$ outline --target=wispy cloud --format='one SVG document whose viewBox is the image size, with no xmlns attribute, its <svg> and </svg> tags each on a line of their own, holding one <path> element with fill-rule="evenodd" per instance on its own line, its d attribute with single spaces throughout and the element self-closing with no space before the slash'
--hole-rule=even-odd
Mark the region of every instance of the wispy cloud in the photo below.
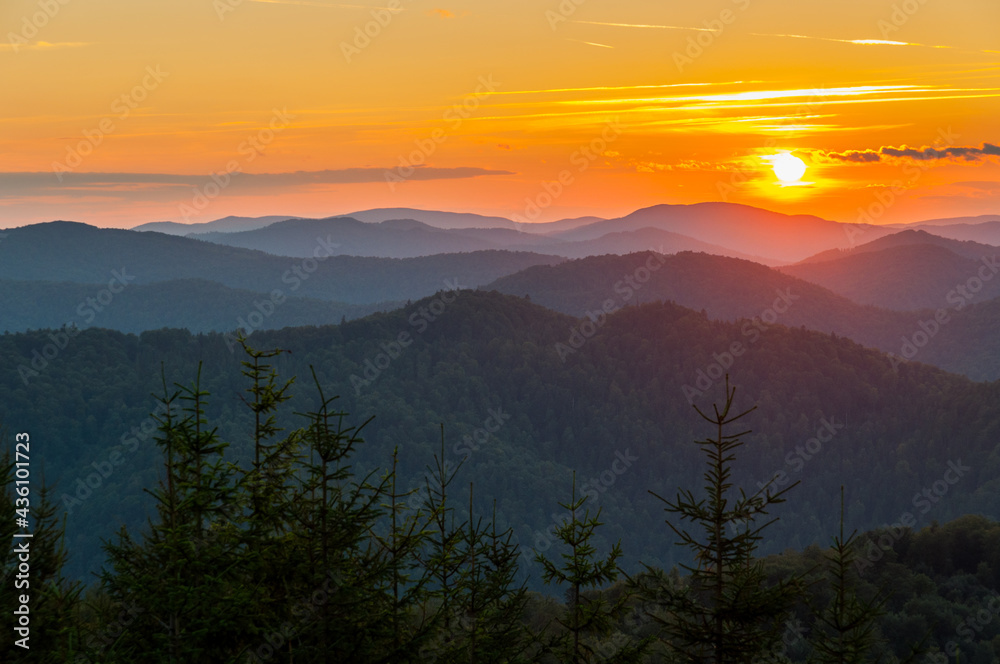
<svg viewBox="0 0 1000 664">
<path fill-rule="evenodd" d="M 587 92 L 620 91 L 651 89 L 661 89 L 687 87 L 701 87 L 710 86 L 717 87 L 749 83 L 756 83 L 760 81 L 731 81 L 727 82 L 701 82 L 666 84 L 633 85 L 623 86 L 604 86 L 569 88 L 560 88 L 525 90 L 499 90 L 493 93 L 494 96 L 507 95 L 524 95 L 554 93 Z"/>
<path fill-rule="evenodd" d="M 204 185 L 210 175 L 150 173 L 109 173 L 105 172 L 63 173 L 61 185 L 52 172 L 0 172 L 0 200 L 26 195 L 43 196 L 88 196 L 100 193 L 126 193 L 141 194 L 183 187 L 183 196 L 189 197 L 187 187 Z M 367 167 L 276 173 L 232 173 L 231 190 L 252 190 L 267 187 L 304 187 L 329 184 L 351 184 L 384 182 L 386 169 Z M 462 179 L 495 175 L 514 175 L 509 171 L 470 167 L 437 168 L 433 167 L 415 167 L 414 173 L 407 179 L 416 181 Z"/>
<path fill-rule="evenodd" d="M 1000 147 L 985 142 L 982 147 L 955 146 L 940 148 L 930 147 L 912 148 L 905 145 L 899 147 L 883 146 L 877 149 L 855 150 L 849 150 L 841 152 L 829 151 L 819 151 L 810 153 L 815 157 L 835 162 L 862 163 L 872 163 L 890 160 L 905 160 L 928 161 L 942 160 L 963 161 L 981 161 L 990 157 L 1000 157 Z"/>
<path fill-rule="evenodd" d="M 567 100 L 556 102 L 562 104 L 611 104 L 658 103 L 719 102 L 763 101 L 776 99 L 795 98 L 847 97 L 880 94 L 899 91 L 917 91 L 917 86 L 909 85 L 885 85 L 881 86 L 857 86 L 822 88 L 806 88 L 782 90 L 755 90 L 707 95 L 689 95 L 664 97 L 625 98 L 602 100 Z M 924 92 L 930 90 L 918 90 Z"/>
<path fill-rule="evenodd" d="M 593 42 L 581 40 L 570 38 L 566 38 L 567 41 L 570 41 L 603 48 L 613 49 L 614 47 L 609 45 Z"/>
<path fill-rule="evenodd" d="M 0 43 L 0 52 L 17 52 L 21 50 L 53 50 L 84 47 L 92 45 L 92 42 L 52 42 L 39 41 L 34 43 L 28 44 Z"/>
<path fill-rule="evenodd" d="M 363 9 L 367 10 L 376 9 L 381 9 L 391 11 L 402 11 L 402 8 L 391 9 L 374 5 L 363 5 L 319 2 L 310 0 L 248 0 L 254 3 L 289 5 L 295 5 L 339 9 Z"/>
<path fill-rule="evenodd" d="M 821 88 L 763 89 L 707 94 L 692 93 L 667 96 L 617 96 L 606 98 L 561 99 L 550 103 L 563 106 L 593 106 L 595 110 L 587 112 L 601 113 L 600 107 L 615 106 L 636 106 L 635 111 L 665 111 L 719 109 L 761 108 L 800 105 L 801 101 L 782 101 L 808 99 L 809 106 L 886 101 L 922 101 L 938 99 L 956 99 L 1000 96 L 1000 88 L 963 88 L 902 85 L 863 85 Z M 736 81 L 716 84 L 700 83 L 636 86 L 554 89 L 496 92 L 497 95 L 523 95 L 549 93 L 601 92 L 622 92 L 669 88 L 710 86 L 714 88 L 730 85 L 754 83 L 758 81 Z M 535 101 L 505 106 L 536 106 Z M 560 115 L 558 112 L 545 115 Z"/>
<path fill-rule="evenodd" d="M 694 130 L 703 132 L 724 133 L 762 133 L 811 134 L 834 132 L 849 132 L 882 130 L 909 126 L 904 124 L 861 126 L 848 126 L 829 123 L 807 122 L 811 120 L 827 120 L 838 116 L 834 114 L 817 114 L 815 115 L 761 116 L 732 116 L 700 118 L 684 118 L 633 122 L 629 126 L 673 129 L 688 132 Z"/>
<path fill-rule="evenodd" d="M 765 33 L 751 32 L 746 34 L 760 37 L 781 38 L 822 41 L 865 46 L 903 46 L 940 49 L 967 50 L 959 47 L 943 45 L 937 45 L 881 39 L 846 39 L 805 35 L 790 33 Z M 694 31 L 701 32 L 717 32 L 717 30 L 703 27 L 650 24 L 641 24 L 605 21 L 595 21 L 573 20 L 573 23 L 589 25 L 642 29 Z M 996 53 L 999 51 L 979 50 L 974 50 L 966 52 Z"/>
<path fill-rule="evenodd" d="M 953 183 L 953 186 L 967 188 L 983 192 L 1000 194 L 1000 181 L 961 181 Z"/>
<path fill-rule="evenodd" d="M 842 39 L 804 35 L 775 33 L 747 33 L 754 36 L 767 37 L 788 38 L 842 43 L 855 45 L 872 46 L 899 46 L 936 49 L 943 49 L 961 51 L 967 53 L 997 53 L 993 51 L 976 49 L 964 49 L 960 47 L 945 45 L 940 45 L 879 39 Z"/>
<path fill-rule="evenodd" d="M 649 24 L 639 24 L 612 22 L 604 22 L 592 21 L 574 20 L 570 22 L 581 24 L 604 26 L 646 29 L 675 30 L 682 30 L 708 32 L 714 32 L 714 30 L 705 28 Z"/>
<path fill-rule="evenodd" d="M 900 46 L 923 46 L 925 45 L 900 41 L 873 39 L 843 39 L 803 35 L 787 33 L 762 33 L 750 32 L 749 35 L 765 37 L 786 38 L 833 42 L 860 45 L 877 45 Z M 941 48 L 951 48 L 949 47 L 938 47 Z"/>
</svg>

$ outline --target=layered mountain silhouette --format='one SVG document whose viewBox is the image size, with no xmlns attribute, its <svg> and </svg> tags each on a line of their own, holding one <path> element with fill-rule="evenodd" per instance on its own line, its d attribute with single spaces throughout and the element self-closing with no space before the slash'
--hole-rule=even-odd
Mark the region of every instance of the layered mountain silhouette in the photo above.
<svg viewBox="0 0 1000 664">
<path fill-rule="evenodd" d="M 252 217 L 229 216 L 208 222 L 198 223 L 182 223 L 170 221 L 152 222 L 136 226 L 132 230 L 143 232 L 152 231 L 172 235 L 188 235 L 194 233 L 225 232 L 235 232 L 262 228 L 271 224 L 295 217 L 291 216 L 269 215 L 271 216 Z"/>
<path fill-rule="evenodd" d="M 618 250 L 624 251 L 628 233 L 647 232 L 651 229 L 672 233 L 679 250 L 708 250 L 726 255 L 750 258 L 769 265 L 799 261 L 825 250 L 850 247 L 896 231 L 892 228 L 830 221 L 809 215 L 787 215 L 744 205 L 718 202 L 689 205 L 659 205 L 639 210 L 620 218 L 608 219 L 585 217 L 542 223 L 517 223 L 507 218 L 406 208 L 390 208 L 361 211 L 321 220 L 298 220 L 300 226 L 349 218 L 372 225 L 387 224 L 365 236 L 365 229 L 345 229 L 344 253 L 369 256 L 410 256 L 459 250 L 455 247 L 530 249 L 539 250 L 549 241 L 576 243 L 614 237 Z M 178 234 L 198 233 L 202 239 L 277 252 L 263 245 L 259 238 L 276 236 L 280 232 L 294 233 L 295 226 L 279 226 L 274 235 L 245 236 L 239 239 L 226 236 L 233 233 L 256 231 L 272 224 L 262 224 L 264 218 L 248 219 L 227 218 L 206 224 L 191 225 L 186 232 L 178 225 L 146 224 L 134 230 L 156 230 Z M 568 244 L 560 255 L 579 258 L 594 247 Z M 633 251 L 654 248 L 640 245 L 643 240 L 636 236 L 626 249 Z M 404 251 L 408 239 L 417 243 L 413 250 Z M 433 229 L 454 232 L 433 235 Z M 279 225 L 291 218 L 274 218 Z M 299 254 L 303 249 L 284 249 Z M 678 236 L 687 238 L 683 247 Z"/>
<path fill-rule="evenodd" d="M 986 244 L 1000 246 L 1000 215 L 982 215 L 973 217 L 963 217 L 929 220 L 907 225 L 894 225 L 895 228 L 923 229 L 940 236 L 959 240 L 980 242 Z"/>
<path fill-rule="evenodd" d="M 560 238 L 577 240 L 594 239 L 610 232 L 618 232 L 650 227 L 682 234 L 702 241 L 735 249 L 747 254 L 763 257 L 773 262 L 794 262 L 828 249 L 851 246 L 856 236 L 864 236 L 868 241 L 894 231 L 889 229 L 863 224 L 843 224 L 808 215 L 786 215 L 744 205 L 725 203 L 702 203 L 690 205 L 659 205 L 639 210 L 621 218 L 602 221 L 558 234 Z"/>
<path fill-rule="evenodd" d="M 570 230 L 528 234 L 512 228 L 439 228 L 414 219 L 378 220 L 410 209 L 374 210 L 368 222 L 346 217 L 280 220 L 251 231 L 234 231 L 184 237 L 97 228 L 64 221 L 10 230 L 0 246 L 0 279 L 6 279 L 2 300 L 7 304 L 0 328 L 14 331 L 72 324 L 102 326 L 130 332 L 179 326 L 199 332 L 233 330 L 249 315 L 280 299 L 274 314 L 254 319 L 253 329 L 336 323 L 453 287 L 487 286 L 512 295 L 530 295 L 536 303 L 576 316 L 601 311 L 607 301 L 613 309 L 651 301 L 673 301 L 725 321 L 761 318 L 782 291 L 794 300 L 776 323 L 842 335 L 902 359 L 929 363 L 979 379 L 1000 378 L 998 344 L 988 332 L 997 315 L 1000 279 L 993 279 L 989 261 L 1000 251 L 990 245 L 944 238 L 923 230 L 867 229 L 852 237 L 871 240 L 848 248 L 826 249 L 795 264 L 769 269 L 763 259 L 652 226 L 606 233 L 593 239 L 566 239 L 622 225 L 622 220 L 583 220 Z M 713 233 L 719 229 L 708 205 L 707 211 L 695 206 L 666 206 L 637 212 L 625 225 L 674 218 L 682 227 L 700 214 Z M 101 316 L 81 317 L 76 310 L 120 271 L 130 287 Z M 750 226 L 766 228 L 802 220 L 738 205 L 719 208 L 740 213 Z M 941 335 L 915 353 L 912 338 L 940 310 L 947 318 Z M 658 266 L 644 283 L 625 284 L 651 260 Z M 492 223 L 490 219 L 457 215 L 452 223 Z M 803 226 L 828 232 L 827 222 L 808 217 Z M 396 258 L 349 255 L 366 251 Z M 990 278 L 972 282 L 982 269 Z M 530 247 L 534 252 L 500 250 Z M 243 222 L 229 217 L 230 228 Z"/>
<path fill-rule="evenodd" d="M 996 260 L 1000 258 L 1000 248 L 972 242 L 941 238 L 920 230 L 898 232 L 848 251 L 825 252 L 801 263 L 779 268 L 783 272 L 823 286 L 857 302 L 900 310 L 965 306 L 960 303 L 982 302 L 1000 295 L 1000 278 L 997 274 Z"/>
<path fill-rule="evenodd" d="M 629 556 L 666 567 L 676 562 L 664 534 L 643 526 L 663 516 L 646 492 L 690 485 L 702 463 L 690 441 L 705 436 L 690 403 L 706 406 L 719 397 L 727 372 L 747 405 L 759 405 L 737 480 L 750 488 L 772 476 L 823 425 L 834 437 L 794 479 L 808 479 L 774 531 L 771 551 L 815 543 L 835 530 L 840 484 L 847 484 L 849 521 L 859 530 L 891 522 L 912 505 L 913 492 L 936 481 L 952 461 L 970 469 L 926 522 L 972 512 L 1000 514 L 995 446 L 1000 384 L 1000 370 L 1000 278 L 987 277 L 995 246 L 936 235 L 930 224 L 917 230 L 842 224 L 806 215 L 783 215 L 745 206 L 714 204 L 651 207 L 617 219 L 575 219 L 525 229 L 496 218 L 395 208 L 327 219 L 229 218 L 198 227 L 160 227 L 169 232 L 208 231 L 202 238 L 56 222 L 8 230 L 0 244 L 0 312 L 0 353 L 8 370 L 0 373 L 0 420 L 31 421 L 45 448 L 46 475 L 70 491 L 149 417 L 162 367 L 169 367 L 168 384 L 192 380 L 204 361 L 203 383 L 213 393 L 209 413 L 227 439 L 240 440 L 252 423 L 234 413 L 243 389 L 230 331 L 250 322 L 254 347 L 291 350 L 276 362 L 283 375 L 316 376 L 344 410 L 373 420 L 358 466 L 371 471 L 399 448 L 402 489 L 419 488 L 446 423 L 447 452 L 482 496 L 497 496 L 501 519 L 529 546 L 551 523 L 542 505 L 556 505 L 575 470 L 590 489 L 619 454 L 635 461 L 615 484 L 594 490 L 609 526 L 602 547 L 626 533 L 641 533 Z M 100 542 L 118 522 L 141 527 L 150 507 L 139 487 L 156 485 L 153 445 L 145 445 L 80 506 L 67 527 L 78 573 L 90 572 L 101 559 Z M 502 428 L 474 448 L 468 444 L 491 410 L 510 414 Z M 429 252 L 427 256 L 394 258 L 343 254 Z M 292 413 L 282 413 L 281 426 L 296 427 Z M 83 329 L 69 338 L 65 324 Z"/>
<path fill-rule="evenodd" d="M 504 217 L 409 208 L 376 208 L 336 216 L 353 218 L 368 223 L 376 223 L 404 219 L 416 220 L 433 227 L 443 229 L 502 228 L 542 234 L 566 230 L 603 220 L 592 216 L 537 223 L 518 223 Z M 254 230 L 285 220 L 302 218 L 294 215 L 272 215 L 259 217 L 248 217 L 230 216 L 208 222 L 186 224 L 169 221 L 153 222 L 135 226 L 132 230 L 143 232 L 152 231 L 175 235 L 188 235 L 194 233 L 225 233 Z"/>
<path fill-rule="evenodd" d="M 487 216 L 469 213 L 463 213 L 423 210 L 412 208 L 379 208 L 350 213 L 343 216 L 370 223 L 376 223 L 394 220 L 407 219 L 415 220 L 436 228 L 445 229 L 498 228 L 516 229 L 519 225 L 507 218 L 494 216 Z"/>
<path fill-rule="evenodd" d="M 799 264 L 814 263 L 840 259 L 850 255 L 880 251 L 896 247 L 922 244 L 942 247 L 957 255 L 979 260 L 984 256 L 989 256 L 1000 250 L 997 246 L 971 241 L 958 240 L 946 237 L 921 229 L 905 229 L 853 247 L 833 249 L 822 252 L 799 262 Z"/>
<path fill-rule="evenodd" d="M 176 236 L 99 228 L 73 222 L 54 222 L 12 229 L 0 245 L 0 279 L 54 281 L 100 284 L 115 278 L 114 271 L 124 273 L 131 285 L 183 279 L 200 279 L 265 294 L 280 288 L 283 294 L 356 304 L 415 299 L 457 285 L 472 288 L 531 265 L 557 263 L 563 258 L 524 252 L 490 251 L 439 255 L 408 259 L 397 259 L 328 255 L 336 250 L 328 237 L 315 238 L 314 253 L 309 257 L 283 257 Z"/>
<path fill-rule="evenodd" d="M 548 266 L 536 266 L 499 279 L 487 287 L 504 293 L 530 297 L 533 302 L 578 317 L 603 318 L 605 312 L 652 302 L 669 301 L 704 312 L 709 318 L 732 322 L 742 321 L 749 335 L 756 336 L 775 325 L 804 328 L 844 336 L 894 355 L 885 358 L 886 366 L 895 371 L 903 361 L 928 363 L 981 380 L 1000 380 L 1000 337 L 989 328 L 1000 321 L 1000 299 L 958 307 L 944 302 L 933 309 L 898 311 L 868 306 L 787 273 L 787 269 L 776 270 L 748 261 L 695 253 L 683 253 L 665 257 L 649 252 L 623 256 L 599 256 Z M 939 308 L 945 309 L 946 318 L 935 318 Z M 925 343 L 926 330 L 935 331 Z"/>
<path fill-rule="evenodd" d="M 201 279 L 182 279 L 122 287 L 116 294 L 90 284 L 0 280 L 0 332 L 18 332 L 30 329 L 57 328 L 67 325 L 79 328 L 98 327 L 136 333 L 163 328 L 183 328 L 195 333 L 215 331 L 226 332 L 241 328 L 251 333 L 259 329 L 278 329 L 282 327 L 328 325 L 399 307 L 403 302 L 348 304 L 285 294 L 261 293 L 227 287 L 218 283 Z"/>
<path fill-rule="evenodd" d="M 652 249 L 666 254 L 680 251 L 701 251 L 722 255 L 769 261 L 672 232 L 654 228 L 609 233 L 591 240 L 563 240 L 558 233 L 538 234 L 507 228 L 483 228 L 441 229 L 413 219 L 397 219 L 379 222 L 363 222 L 347 216 L 317 220 L 296 219 L 283 221 L 252 231 L 199 234 L 193 234 L 188 237 L 225 245 L 259 250 L 274 254 L 292 256 L 310 256 L 316 248 L 317 237 L 330 237 L 336 245 L 335 251 L 344 255 L 407 258 L 453 252 L 489 250 L 533 251 L 573 258 L 607 253 L 620 254 Z"/>
</svg>

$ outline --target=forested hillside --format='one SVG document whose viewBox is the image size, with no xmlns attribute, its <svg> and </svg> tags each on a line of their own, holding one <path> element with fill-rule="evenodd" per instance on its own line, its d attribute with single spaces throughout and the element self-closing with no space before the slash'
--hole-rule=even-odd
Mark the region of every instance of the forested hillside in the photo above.
<svg viewBox="0 0 1000 664">
<path fill-rule="evenodd" d="M 530 296 L 535 303 L 576 316 L 666 299 L 705 313 L 711 318 L 732 321 L 742 318 L 846 336 L 866 346 L 894 354 L 894 366 L 910 361 L 930 364 L 980 380 L 1000 379 L 1000 337 L 990 331 L 1000 312 L 1000 298 L 973 303 L 984 298 L 966 298 L 955 291 L 952 299 L 939 301 L 934 309 L 899 311 L 865 306 L 808 281 L 753 262 L 686 251 L 672 256 L 661 256 L 651 251 L 622 256 L 596 256 L 552 266 L 537 266 L 500 278 L 488 287 L 513 295 Z"/>
<path fill-rule="evenodd" d="M 282 257 L 175 236 L 100 228 L 72 222 L 54 222 L 11 229 L 0 243 L 0 279 L 15 281 L 50 281 L 101 284 L 94 296 L 113 279 L 121 284 L 142 284 L 183 279 L 201 279 L 240 289 L 269 294 L 279 288 L 286 296 L 303 297 L 358 304 L 417 299 L 457 283 L 462 287 L 475 287 L 532 265 L 562 262 L 562 258 L 523 252 L 491 251 L 440 255 L 409 259 L 392 259 L 336 255 L 336 240 L 325 236 L 315 238 L 314 250 L 306 257 Z"/>
<path fill-rule="evenodd" d="M 301 328 L 253 334 L 253 345 L 289 349 L 276 364 L 282 375 L 308 377 L 311 365 L 328 394 L 340 394 L 340 406 L 359 418 L 375 415 L 355 465 L 359 473 L 386 467 L 396 447 L 403 487 L 417 487 L 439 443 L 438 425 L 444 423 L 448 461 L 464 461 L 463 481 L 474 481 L 484 509 L 496 498 L 500 517 L 526 546 L 544 541 L 553 505 L 563 488 L 552 480 L 578 471 L 581 485 L 606 512 L 605 542 L 630 535 L 627 566 L 642 560 L 667 566 L 677 559 L 663 532 L 642 525 L 659 520 L 657 505 L 646 492 L 681 485 L 698 470 L 697 453 L 686 443 L 698 436 L 692 403 L 705 406 L 720 394 L 722 373 L 728 372 L 744 398 L 760 406 L 748 423 L 754 431 L 737 477 L 749 487 L 778 474 L 804 481 L 767 544 L 772 551 L 822 541 L 833 529 L 839 484 L 847 482 L 848 520 L 862 529 L 896 521 L 909 510 L 923 523 L 971 512 L 1000 513 L 996 490 L 997 385 L 980 384 L 919 364 L 894 367 L 884 355 L 843 338 L 775 325 L 717 322 L 675 304 L 648 304 L 589 322 L 554 313 L 523 299 L 486 292 L 442 292 L 405 309 L 331 327 Z M 190 381 L 203 360 L 202 384 L 210 394 L 207 412 L 229 441 L 236 461 L 247 462 L 246 433 L 252 421 L 242 409 L 238 348 L 231 337 L 166 330 L 134 336 L 94 329 L 66 341 L 58 333 L 42 332 L 0 336 L 0 350 L 11 363 L 0 387 L 3 418 L 10 429 L 30 423 L 43 451 L 39 460 L 71 514 L 67 524 L 75 574 L 94 569 L 101 560 L 98 543 L 120 523 L 141 524 L 150 503 L 140 489 L 154 482 L 158 471 L 148 433 L 162 366 L 169 383 Z M 917 505 L 913 499 L 940 479 L 953 463 L 968 466 L 944 499 Z M 116 454 L 113 471 L 88 490 L 86 481 Z M 309 389 L 299 382 L 300 412 L 315 405 Z M 42 364 L 40 357 L 62 343 L 66 346 Z"/>
<path fill-rule="evenodd" d="M 295 297 L 282 292 L 257 293 L 198 279 L 187 279 L 134 285 L 115 283 L 116 294 L 104 287 L 70 282 L 20 281 L 0 281 L 0 330 L 12 332 L 74 325 L 79 328 L 98 327 L 134 333 L 167 327 L 188 329 L 193 332 L 226 331 L 241 327 L 249 331 L 295 326 L 336 324 L 345 319 L 354 319 L 378 311 L 393 309 L 403 304 L 398 302 L 363 304 L 348 304 L 319 299 Z"/>
</svg>

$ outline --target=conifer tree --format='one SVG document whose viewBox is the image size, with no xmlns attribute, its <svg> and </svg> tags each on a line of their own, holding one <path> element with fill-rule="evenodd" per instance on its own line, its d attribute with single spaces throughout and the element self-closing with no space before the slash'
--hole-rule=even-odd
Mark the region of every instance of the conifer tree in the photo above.
<svg viewBox="0 0 1000 664">
<path fill-rule="evenodd" d="M 599 520 L 601 509 L 592 517 L 588 508 L 579 514 L 588 496 L 577 498 L 574 472 L 570 502 L 560 504 L 568 513 L 569 518 L 563 521 L 555 530 L 556 537 L 568 549 L 561 553 L 562 563 L 558 565 L 540 553 L 536 554 L 536 561 L 543 566 L 542 580 L 547 584 L 555 583 L 566 587 L 566 606 L 564 614 L 555 620 L 562 629 L 549 637 L 545 650 L 551 653 L 561 662 L 568 664 L 589 664 L 599 662 L 627 663 L 640 661 L 647 646 L 646 642 L 615 644 L 608 648 L 600 641 L 612 633 L 616 621 L 626 609 L 627 593 L 614 602 L 610 602 L 597 591 L 603 586 L 614 582 L 621 573 L 617 563 L 622 554 L 620 542 L 616 543 L 605 558 L 598 558 L 596 549 L 591 542 L 598 527 L 604 524 Z"/>
<path fill-rule="evenodd" d="M 250 526 L 280 531 L 285 521 L 280 510 L 288 504 L 291 469 L 297 457 L 297 445 L 300 437 L 298 431 L 276 442 L 271 442 L 282 431 L 276 421 L 276 410 L 280 404 L 291 399 L 289 391 L 295 379 L 291 379 L 278 386 L 277 373 L 266 361 L 279 356 L 286 351 L 278 349 L 260 352 L 247 345 L 245 338 L 241 335 L 238 339 L 249 359 L 242 361 L 243 375 L 251 381 L 247 391 L 251 398 L 243 400 L 254 415 L 253 449 L 254 457 L 250 467 L 243 477 L 249 496 L 251 515 Z M 268 513 L 267 507 L 277 508 Z"/>
<path fill-rule="evenodd" d="M 290 617 L 289 608 L 294 599 L 292 574 L 297 560 L 292 542 L 289 514 L 297 498 L 294 482 L 302 447 L 302 431 L 296 430 L 279 439 L 282 430 L 277 424 L 277 408 L 292 397 L 289 392 L 295 378 L 279 384 L 276 370 L 267 362 L 285 352 L 279 349 L 260 351 L 250 348 L 241 332 L 237 339 L 248 358 L 242 361 L 243 375 L 250 383 L 243 401 L 254 415 L 253 456 L 248 468 L 239 470 L 238 491 L 235 503 L 229 506 L 231 522 L 246 522 L 237 532 L 241 540 L 241 572 L 247 583 L 258 590 L 254 595 L 255 601 L 243 608 L 243 614 L 263 631 L 254 630 L 247 636 L 276 650 L 275 661 L 293 660 L 293 646 L 280 633 L 270 630 L 270 626 L 286 624 Z"/>
<path fill-rule="evenodd" d="M 444 424 L 440 426 L 440 452 L 433 456 L 434 466 L 428 466 L 422 501 L 423 512 L 429 524 L 425 551 L 418 553 L 419 560 L 427 577 L 428 586 L 427 599 L 434 604 L 430 607 L 437 623 L 435 643 L 430 648 L 434 657 L 442 661 L 456 662 L 465 649 L 462 636 L 463 627 L 456 619 L 456 612 L 460 612 L 465 589 L 458 584 L 463 565 L 469 561 L 469 555 L 475 549 L 462 551 L 465 524 L 456 525 L 454 508 L 448 505 L 449 489 L 462 463 L 452 466 L 445 457 Z"/>
<path fill-rule="evenodd" d="M 438 614 L 426 611 L 430 576 L 419 560 L 419 553 L 424 547 L 430 534 L 426 515 L 419 510 L 414 514 L 406 513 L 406 499 L 411 492 L 400 493 L 397 487 L 398 450 L 393 451 L 391 472 L 384 476 L 383 484 L 389 488 L 385 493 L 385 506 L 388 518 L 388 533 L 375 532 L 375 539 L 380 549 L 384 573 L 380 579 L 380 589 L 388 595 L 388 606 L 384 616 L 390 631 L 389 647 L 386 656 L 387 661 L 400 662 L 420 662 L 422 653 L 434 637 Z"/>
<path fill-rule="evenodd" d="M 463 538 L 465 552 L 460 584 L 463 589 L 460 620 L 464 630 L 465 649 L 464 657 L 455 661 L 488 664 L 518 664 L 534 661 L 537 650 L 534 635 L 529 633 L 523 621 L 528 599 L 525 582 L 517 583 L 519 551 L 512 529 L 498 530 L 495 500 L 493 506 L 492 517 L 488 523 L 474 519 L 473 487 L 470 483 L 469 496 L 469 516 Z"/>
<path fill-rule="evenodd" d="M 115 603 L 137 606 L 138 617 L 108 652 L 119 661 L 171 662 L 231 662 L 247 648 L 247 637 L 255 631 L 241 608 L 252 602 L 254 591 L 243 583 L 240 523 L 233 523 L 231 505 L 236 504 L 235 469 L 221 458 L 227 443 L 221 442 L 215 429 L 208 428 L 204 410 L 208 393 L 200 388 L 200 366 L 193 387 L 180 387 L 170 394 L 164 378 L 164 393 L 159 399 L 164 408 L 156 441 L 165 453 L 165 473 L 158 490 L 151 492 L 157 503 L 158 518 L 151 521 L 142 539 L 135 539 L 123 528 L 115 542 L 105 543 L 109 565 L 101 575 L 106 590 Z"/>
<path fill-rule="evenodd" d="M 704 475 L 704 497 L 697 497 L 692 490 L 680 489 L 673 501 L 651 493 L 666 504 L 665 512 L 679 517 L 677 525 L 668 518 L 667 524 L 679 539 L 678 545 L 689 548 L 697 564 L 681 566 L 690 573 L 684 583 L 673 582 L 661 571 L 651 569 L 640 584 L 646 599 L 662 610 L 651 613 L 665 631 L 667 644 L 683 661 L 692 663 L 739 664 L 771 652 L 781 635 L 782 626 L 797 593 L 798 580 L 790 579 L 769 585 L 761 562 L 754 555 L 763 531 L 773 520 L 760 523 L 771 507 L 785 501 L 784 494 L 798 483 L 772 493 L 770 483 L 749 496 L 732 488 L 731 475 L 736 451 L 742 444 L 741 437 L 751 432 L 727 433 L 727 429 L 755 409 L 733 414 L 735 388 L 730 388 L 727 375 L 725 401 L 721 409 L 715 403 L 712 416 L 695 407 L 699 415 L 715 428 L 715 436 L 697 442 L 706 455 L 708 468 Z M 683 521 L 692 523 L 693 532 L 684 528 Z"/>
<path fill-rule="evenodd" d="M 322 662 L 417 662 L 435 635 L 437 613 L 427 610 L 432 572 L 421 564 L 419 554 L 430 540 L 430 521 L 425 510 L 410 515 L 405 510 L 409 493 L 397 490 L 397 453 L 393 453 L 391 470 L 355 479 L 349 460 L 358 445 L 364 443 L 360 433 L 370 420 L 357 427 L 348 425 L 346 413 L 333 408 L 337 397 L 327 398 L 313 370 L 319 401 L 318 409 L 305 415 L 309 423 L 303 432 L 305 459 L 296 499 L 290 513 L 294 521 L 293 548 L 297 557 L 293 565 L 299 594 L 312 600 L 292 612 L 309 614 L 295 622 L 288 639 L 296 642 L 295 661 Z"/>
<path fill-rule="evenodd" d="M 844 490 L 841 486 L 841 501 L 840 530 L 826 554 L 826 573 L 833 595 L 828 605 L 820 610 L 815 610 L 818 619 L 812 631 L 810 640 L 814 653 L 813 661 L 819 664 L 861 664 L 867 661 L 874 661 L 873 648 L 878 638 L 877 621 L 882 613 L 886 599 L 877 597 L 862 599 L 859 595 L 859 580 L 853 568 L 856 555 L 856 530 L 844 538 Z"/>
<path fill-rule="evenodd" d="M 347 414 L 332 407 L 337 397 L 327 398 L 313 370 L 319 401 L 317 410 L 303 414 L 309 422 L 303 433 L 305 456 L 295 500 L 288 513 L 292 522 L 291 545 L 296 557 L 291 565 L 296 573 L 291 629 L 288 638 L 298 643 L 295 661 L 330 662 L 378 662 L 391 650 L 392 632 L 387 617 L 391 605 L 384 589 L 390 566 L 382 547 L 378 545 L 374 532 L 387 513 L 382 504 L 390 488 L 386 476 L 372 483 L 372 474 L 355 481 L 349 461 L 357 446 L 363 443 L 361 432 L 370 420 L 352 427 L 346 420 Z"/>
</svg>

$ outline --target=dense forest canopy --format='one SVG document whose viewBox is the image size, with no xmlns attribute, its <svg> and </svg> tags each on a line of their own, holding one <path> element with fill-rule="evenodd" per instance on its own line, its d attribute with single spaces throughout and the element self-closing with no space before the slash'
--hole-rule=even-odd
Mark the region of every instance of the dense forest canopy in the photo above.
<svg viewBox="0 0 1000 664">
<path fill-rule="evenodd" d="M 461 291 L 427 298 L 404 309 L 334 326 L 256 332 L 252 343 L 291 351 L 274 362 L 283 375 L 308 376 L 309 366 L 348 412 L 375 416 L 355 464 L 360 472 L 384 468 L 391 450 L 399 448 L 399 476 L 407 487 L 420 485 L 444 422 L 448 456 L 485 501 L 498 500 L 498 513 L 523 545 L 545 542 L 557 491 L 552 480 L 577 470 L 582 486 L 605 511 L 608 542 L 632 534 L 624 566 L 645 562 L 669 566 L 677 556 L 658 533 L 640 526 L 659 517 L 646 491 L 677 485 L 699 467 L 696 453 L 683 443 L 694 437 L 697 420 L 690 403 L 705 406 L 719 393 L 723 372 L 759 406 L 750 423 L 749 454 L 735 472 L 748 488 L 782 473 L 804 484 L 768 540 L 766 552 L 821 542 L 833 529 L 838 486 L 847 483 L 848 521 L 863 529 L 894 523 L 906 512 L 914 512 L 918 526 L 972 512 L 995 515 L 997 385 L 980 384 L 916 363 L 894 368 L 886 356 L 843 338 L 798 329 L 719 322 L 671 303 L 628 307 L 591 323 L 549 311 L 524 299 L 487 292 Z M 100 565 L 99 540 L 121 524 L 142 524 L 151 504 L 140 489 L 156 480 L 150 416 L 163 369 L 170 383 L 192 375 L 201 361 L 208 412 L 240 463 L 248 452 L 239 442 L 252 423 L 242 408 L 238 349 L 231 335 L 162 330 L 136 336 L 96 329 L 76 334 L 51 360 L 34 353 L 57 347 L 61 332 L 44 331 L 0 336 L 0 345 L 13 366 L 0 385 L 8 426 L 30 421 L 44 451 L 39 461 L 72 512 L 67 526 L 74 574 L 81 576 Z M 942 479 L 951 462 L 971 467 L 948 491 L 947 499 L 917 506 L 913 498 Z M 105 477 L 101 472 L 116 451 L 114 470 Z M 279 419 L 287 427 L 294 414 L 280 410 Z M 313 405 L 306 390 L 300 410 Z M 730 352 L 737 341 L 744 349 L 738 356 Z M 585 342 L 573 347 L 574 333 Z"/>
</svg>

